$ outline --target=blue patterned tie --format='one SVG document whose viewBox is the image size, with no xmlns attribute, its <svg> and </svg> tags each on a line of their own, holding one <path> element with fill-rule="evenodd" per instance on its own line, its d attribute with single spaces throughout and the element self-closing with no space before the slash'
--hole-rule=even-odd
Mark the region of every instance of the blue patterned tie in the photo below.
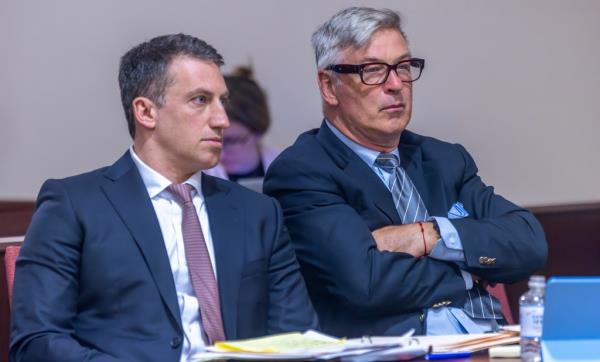
<svg viewBox="0 0 600 362">
<path fill-rule="evenodd" d="M 500 301 L 479 284 L 474 282 L 473 288 L 467 291 L 467 297 L 463 306 L 462 309 L 466 314 L 473 318 L 488 319 L 503 319 L 502 310 Z"/>
<path fill-rule="evenodd" d="M 389 188 L 391 193 L 397 210 L 403 224 L 409 224 L 427 220 L 429 216 L 425 206 L 416 188 L 405 171 L 400 165 L 398 157 L 394 154 L 390 153 L 380 153 L 375 162 L 381 168 L 394 176 L 390 178 Z"/>
<path fill-rule="evenodd" d="M 405 171 L 400 164 L 397 155 L 390 153 L 380 153 L 375 162 L 380 168 L 393 175 L 390 179 L 389 188 L 391 193 L 397 210 L 403 224 L 408 224 L 428 220 L 429 216 L 424 204 L 416 188 Z M 499 301 L 478 284 L 474 284 L 472 289 L 466 291 L 467 297 L 462 308 L 464 312 L 473 318 L 492 319 L 502 319 L 501 306 Z"/>
</svg>

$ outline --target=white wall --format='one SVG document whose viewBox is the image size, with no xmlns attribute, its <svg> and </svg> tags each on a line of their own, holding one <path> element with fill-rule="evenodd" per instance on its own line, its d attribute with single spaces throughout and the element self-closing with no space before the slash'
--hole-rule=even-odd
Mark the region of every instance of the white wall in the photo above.
<svg viewBox="0 0 600 362">
<path fill-rule="evenodd" d="M 3 36 L 0 57 L 0 199 L 33 199 L 45 178 L 66 176 L 112 163 L 129 145 L 116 79 L 119 57 L 133 45 L 157 35 L 182 31 L 207 40 L 226 57 L 225 71 L 252 60 L 257 78 L 269 94 L 274 123 L 266 141 L 281 147 L 291 144 L 299 132 L 320 125 L 320 102 L 315 83 L 315 69 L 309 38 L 318 25 L 342 8 L 368 2 L 307 0 L 299 1 L 147 1 L 143 0 L 65 1 L 0 0 L 0 32 Z M 530 205 L 593 201 L 600 201 L 600 141 L 600 1 L 523 0 L 493 1 L 458 0 L 450 1 L 382 1 L 368 1 L 369 6 L 393 8 L 402 12 L 413 54 L 428 59 L 425 73 L 415 86 L 415 108 L 411 130 L 464 144 L 478 162 L 483 180 L 496 186 L 498 192 L 519 203 Z"/>
</svg>

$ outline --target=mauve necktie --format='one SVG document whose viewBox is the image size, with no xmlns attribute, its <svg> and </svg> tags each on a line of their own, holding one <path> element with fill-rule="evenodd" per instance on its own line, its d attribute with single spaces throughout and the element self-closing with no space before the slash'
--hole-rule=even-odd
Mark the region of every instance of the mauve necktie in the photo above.
<svg viewBox="0 0 600 362">
<path fill-rule="evenodd" d="M 380 153 L 375 162 L 379 167 L 392 174 L 389 187 L 391 193 L 398 212 L 401 218 L 403 224 L 408 224 L 429 219 L 428 213 L 418 191 L 401 165 L 397 156 L 391 153 Z M 479 285 L 475 283 L 472 289 L 466 291 L 467 297 L 462 307 L 463 311 L 473 318 L 492 319 L 502 319 L 500 302 Z"/>
<path fill-rule="evenodd" d="M 182 232 L 188 269 L 193 288 L 200 306 L 200 311 L 203 328 L 208 338 L 209 344 L 219 341 L 225 340 L 224 332 L 221 313 L 219 293 L 218 288 L 198 216 L 192 200 L 192 186 L 188 184 L 172 184 L 168 188 L 182 208 Z"/>
</svg>

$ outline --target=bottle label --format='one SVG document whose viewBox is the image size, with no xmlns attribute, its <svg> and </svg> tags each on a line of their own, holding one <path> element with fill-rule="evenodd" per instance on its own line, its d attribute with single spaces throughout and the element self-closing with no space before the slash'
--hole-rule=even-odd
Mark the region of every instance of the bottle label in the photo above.
<svg viewBox="0 0 600 362">
<path fill-rule="evenodd" d="M 521 336 L 528 337 L 542 337 L 542 323 L 543 319 L 544 307 L 542 306 L 521 306 L 520 309 Z"/>
</svg>

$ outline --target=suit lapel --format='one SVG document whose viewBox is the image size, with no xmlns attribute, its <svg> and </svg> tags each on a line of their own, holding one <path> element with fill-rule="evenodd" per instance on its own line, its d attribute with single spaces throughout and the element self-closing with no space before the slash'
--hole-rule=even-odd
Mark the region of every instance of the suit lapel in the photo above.
<svg viewBox="0 0 600 362">
<path fill-rule="evenodd" d="M 348 177 L 358 183 L 360 188 L 369 192 L 369 196 L 380 211 L 386 215 L 392 224 L 401 224 L 400 219 L 389 191 L 376 174 L 350 149 L 336 137 L 327 125 L 323 122 L 316 137 L 335 163 L 348 174 Z M 404 130 L 399 146 L 400 161 L 419 193 L 430 215 L 441 216 L 446 216 L 446 199 L 444 193 L 443 183 L 435 166 L 432 162 L 423 159 L 422 146 L 415 142 L 415 134 Z"/>
<path fill-rule="evenodd" d="M 157 217 L 153 206 L 140 175 L 128 152 L 113 165 L 106 170 L 105 175 L 107 182 L 101 187 L 117 213 L 126 225 L 144 257 L 159 292 L 172 317 L 181 328 L 181 320 L 177 300 L 176 291 L 168 258 Z"/>
<path fill-rule="evenodd" d="M 427 207 L 429 204 L 429 195 L 427 191 L 426 183 L 423 170 L 421 148 L 415 145 L 403 143 L 402 140 L 399 146 L 400 161 L 401 165 L 407 173 L 418 191 L 422 199 Z"/>
<path fill-rule="evenodd" d="M 218 182 L 214 177 L 202 174 L 202 189 L 206 204 L 214 247 L 222 316 L 227 339 L 235 339 L 237 335 L 237 305 L 239 288 L 244 258 L 245 235 L 244 231 L 245 223 L 241 207 L 230 194 L 230 190 L 225 181 Z"/>
<path fill-rule="evenodd" d="M 421 145 L 415 144 L 413 140 L 415 135 L 408 131 L 404 131 L 399 146 L 400 159 L 402 167 L 405 169 L 411 180 L 417 189 L 427 209 L 430 216 L 446 216 L 444 212 L 445 198 L 443 192 L 444 188 L 435 166 L 430 161 L 424 160 Z"/>
<path fill-rule="evenodd" d="M 326 124 L 323 122 L 317 136 L 317 138 L 325 150 L 331 157 L 334 162 L 348 175 L 349 179 L 355 181 L 361 190 L 368 190 L 369 197 L 380 211 L 388 217 L 390 224 L 401 224 L 400 218 L 394 204 L 393 199 L 389 191 L 378 176 L 374 173 L 364 161 L 358 157 L 355 153 L 336 137 Z"/>
</svg>

